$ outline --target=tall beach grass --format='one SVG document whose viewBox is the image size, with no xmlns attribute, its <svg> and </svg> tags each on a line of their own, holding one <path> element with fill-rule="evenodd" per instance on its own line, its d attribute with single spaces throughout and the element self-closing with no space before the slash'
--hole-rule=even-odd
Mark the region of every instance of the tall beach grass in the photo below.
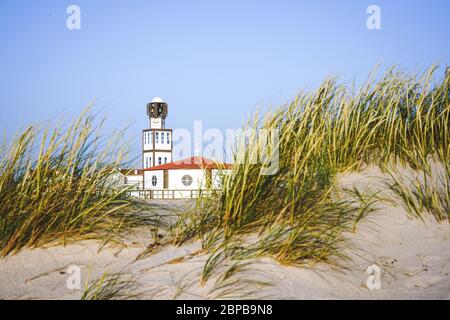
<svg viewBox="0 0 450 320">
<path fill-rule="evenodd" d="M 173 228 L 174 243 L 179 244 L 195 239 L 201 239 L 205 249 L 212 252 L 203 274 L 207 280 L 215 265 L 225 258 L 235 260 L 269 256 L 282 263 L 298 265 L 320 262 L 336 263 L 343 256 L 342 249 L 346 246 L 342 231 L 353 231 L 357 222 L 373 209 L 377 201 L 373 195 L 364 195 L 356 189 L 352 197 L 342 197 L 336 182 L 336 174 L 360 170 L 371 163 L 384 168 L 388 164 L 406 165 L 431 174 L 430 161 L 448 164 L 450 159 L 450 69 L 437 81 L 435 75 L 437 67 L 431 67 L 419 76 L 392 68 L 376 81 L 374 73 L 358 90 L 353 90 L 335 80 L 326 80 L 314 91 L 300 94 L 288 104 L 262 116 L 256 115 L 245 125 L 255 133 L 236 146 L 234 154 L 236 163 L 231 174 L 223 178 L 223 191 L 210 198 L 202 198 L 195 212 L 185 213 Z M 271 154 L 279 153 L 279 168 L 274 175 L 262 175 L 263 164 L 249 161 L 262 150 L 270 150 Z M 276 130 L 279 134 L 278 142 L 261 141 L 258 137 L 259 129 Z M 438 210 L 441 221 L 449 218 L 441 213 L 449 207 Z M 440 205 L 439 199 L 435 196 L 433 206 Z M 442 196 L 448 200 L 448 187 Z M 264 149 L 263 144 L 270 146 Z"/>
<path fill-rule="evenodd" d="M 114 134 L 105 138 L 100 135 L 102 122 L 97 121 L 89 109 L 68 124 L 62 123 L 54 129 L 42 128 L 35 126 L 27 127 L 8 143 L 4 143 L 0 148 L 0 257 L 27 247 L 34 247 L 54 243 L 65 243 L 72 240 L 91 239 L 99 239 L 103 241 L 120 241 L 120 234 L 140 226 L 150 226 L 158 222 L 151 214 L 143 215 L 137 213 L 148 208 L 139 208 L 140 204 L 125 196 L 126 189 L 117 187 L 114 183 L 114 178 L 118 168 L 124 165 L 128 149 L 123 142 L 121 133 Z"/>
</svg>

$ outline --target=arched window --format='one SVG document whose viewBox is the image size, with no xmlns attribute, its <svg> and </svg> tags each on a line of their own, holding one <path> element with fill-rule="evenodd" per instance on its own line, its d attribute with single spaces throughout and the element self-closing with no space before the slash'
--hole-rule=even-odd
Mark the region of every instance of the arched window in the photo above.
<svg viewBox="0 0 450 320">
<path fill-rule="evenodd" d="M 155 139 L 155 143 L 158 144 L 159 142 L 159 134 L 160 133 L 156 132 Z"/>
<path fill-rule="evenodd" d="M 162 158 L 160 157 L 158 157 L 158 164 L 161 165 L 162 163 Z"/>
<path fill-rule="evenodd" d="M 167 133 L 167 144 L 170 144 L 170 133 Z"/>
<path fill-rule="evenodd" d="M 152 178 L 152 185 L 155 186 L 157 185 L 157 177 L 154 175 Z"/>
<path fill-rule="evenodd" d="M 164 132 L 162 132 L 161 135 L 161 143 L 164 143 Z"/>
<path fill-rule="evenodd" d="M 167 157 L 164 157 L 164 163 L 167 164 Z"/>
<path fill-rule="evenodd" d="M 192 184 L 193 180 L 191 176 L 189 175 L 184 175 L 182 178 L 182 182 L 184 186 L 190 186 Z"/>
</svg>

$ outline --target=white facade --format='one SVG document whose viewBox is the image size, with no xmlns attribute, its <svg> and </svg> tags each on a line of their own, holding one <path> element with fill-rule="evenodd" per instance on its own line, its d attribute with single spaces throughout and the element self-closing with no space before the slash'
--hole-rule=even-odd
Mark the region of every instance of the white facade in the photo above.
<svg viewBox="0 0 450 320">
<path fill-rule="evenodd" d="M 124 178 L 124 184 L 128 186 L 132 186 L 136 188 L 137 189 L 143 189 L 143 175 L 136 175 L 132 174 L 134 175 L 125 175 Z"/>
<path fill-rule="evenodd" d="M 152 118 L 150 123 L 151 124 L 151 128 L 156 129 L 162 129 L 163 127 L 163 123 L 161 119 L 159 118 Z"/>
<path fill-rule="evenodd" d="M 170 131 L 162 131 L 156 130 L 154 131 L 155 137 L 155 147 L 153 147 L 157 150 L 164 150 L 171 151 L 172 149 L 172 132 Z"/>
<path fill-rule="evenodd" d="M 221 176 L 228 173 L 231 166 L 224 164 L 218 164 L 211 160 L 200 157 L 193 157 L 173 162 L 172 155 L 173 138 L 171 129 L 165 129 L 165 121 L 168 114 L 168 105 L 159 96 L 151 101 L 151 103 L 147 104 L 147 114 L 149 117 L 150 128 L 142 131 L 142 170 L 127 171 L 123 170 L 123 184 L 132 187 L 131 195 L 149 198 L 190 198 L 197 197 L 200 192 L 209 191 L 220 188 Z"/>
<path fill-rule="evenodd" d="M 143 155 L 143 166 L 142 164 L 143 169 L 149 168 L 153 166 L 153 152 L 151 151 L 147 152 L 144 152 Z"/>
<path fill-rule="evenodd" d="M 157 170 L 153 171 L 144 171 L 144 177 L 143 175 L 144 183 L 144 189 L 148 189 L 159 190 L 164 188 L 164 179 L 163 181 L 164 175 L 164 171 L 162 170 Z"/>
<path fill-rule="evenodd" d="M 165 152 L 157 151 L 156 153 L 155 151 L 154 166 L 156 166 L 169 163 L 172 162 L 171 156 L 172 156 L 171 152 Z"/>
<path fill-rule="evenodd" d="M 196 197 L 196 196 L 200 190 L 206 190 L 217 189 L 221 187 L 220 183 L 222 175 L 227 174 L 231 171 L 229 170 L 211 169 L 197 169 L 180 169 L 144 170 L 144 189 L 153 191 L 152 198 L 163 198 L 163 192 L 164 194 L 164 198 L 187 198 Z M 207 179 L 211 179 L 209 183 L 208 183 Z M 166 184 L 167 188 L 163 188 Z M 210 178 L 207 177 L 209 173 Z"/>
<path fill-rule="evenodd" d="M 158 130 L 144 130 L 142 138 L 143 144 L 143 151 L 162 150 L 171 152 L 172 148 L 172 132 L 169 130 Z"/>
<path fill-rule="evenodd" d="M 143 185 L 144 181 L 143 176 L 143 170 L 121 170 L 116 173 L 112 175 L 112 180 L 113 178 L 114 183 L 120 187 L 127 187 L 133 190 L 130 194 L 133 196 L 139 197 L 139 191 L 144 189 Z"/>
<path fill-rule="evenodd" d="M 153 132 L 151 131 L 143 131 L 142 139 L 143 143 L 143 151 L 146 151 L 153 150 Z"/>
<path fill-rule="evenodd" d="M 198 169 L 189 169 L 185 170 L 181 169 L 179 170 L 168 170 L 168 175 L 169 181 L 168 185 L 169 189 L 189 189 L 189 190 L 193 189 L 197 190 L 198 189 L 206 189 L 206 175 L 204 170 Z M 184 180 L 186 184 L 182 184 Z M 183 180 L 183 177 L 188 179 Z"/>
</svg>

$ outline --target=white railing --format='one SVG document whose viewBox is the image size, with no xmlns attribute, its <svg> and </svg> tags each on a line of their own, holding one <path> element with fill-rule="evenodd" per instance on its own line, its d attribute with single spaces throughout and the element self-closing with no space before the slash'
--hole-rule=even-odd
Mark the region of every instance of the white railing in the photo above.
<svg viewBox="0 0 450 320">
<path fill-rule="evenodd" d="M 127 191 L 127 195 L 137 197 L 144 199 L 163 199 L 167 200 L 174 199 L 195 199 L 204 196 L 211 196 L 212 193 L 218 190 L 199 190 L 193 189 L 179 190 L 181 189 L 174 190 L 164 189 L 156 190 L 144 189 L 142 190 L 131 190 Z"/>
</svg>

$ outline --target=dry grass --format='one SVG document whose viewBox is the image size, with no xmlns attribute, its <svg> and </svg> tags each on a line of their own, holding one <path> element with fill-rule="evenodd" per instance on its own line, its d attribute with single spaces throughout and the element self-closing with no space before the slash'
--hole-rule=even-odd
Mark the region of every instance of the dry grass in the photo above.
<svg viewBox="0 0 450 320">
<path fill-rule="evenodd" d="M 417 170 L 429 171 L 429 159 L 449 164 L 450 154 L 450 135 L 449 131 L 450 115 L 450 70 L 439 81 L 433 81 L 436 68 L 432 67 L 421 76 L 411 75 L 391 68 L 378 82 L 371 76 L 363 86 L 355 92 L 333 80 L 327 80 L 315 91 L 298 95 L 291 103 L 261 117 L 254 116 L 245 127 L 252 133 L 235 145 L 235 166 L 231 175 L 225 176 L 222 182 L 224 187 L 222 193 L 201 200 L 196 211 L 185 213 L 173 228 L 174 243 L 180 244 L 193 239 L 201 239 L 205 249 L 210 250 L 211 256 L 204 270 L 203 282 L 207 280 L 214 269 L 226 258 L 234 257 L 249 258 L 269 256 L 284 264 L 300 265 L 319 262 L 336 263 L 337 259 L 342 258 L 342 231 L 355 229 L 356 223 L 367 215 L 378 200 L 376 196 L 353 190 L 353 197 L 342 198 L 336 184 L 336 174 L 359 170 L 368 163 L 383 166 L 389 163 L 407 165 Z M 433 192 L 429 183 L 425 189 L 418 188 L 419 198 L 423 199 L 421 205 L 442 219 L 448 219 L 448 169 L 446 173 L 447 188 L 438 194 Z M 259 162 L 252 161 L 263 149 L 271 155 L 279 154 L 279 165 L 276 174 L 270 175 L 261 174 L 265 167 Z M 263 141 L 257 137 L 262 128 L 277 133 L 280 139 Z M 252 236 L 257 239 L 249 241 Z"/>
<path fill-rule="evenodd" d="M 118 168 L 123 166 L 127 153 L 127 149 L 122 142 L 122 133 L 105 138 L 99 135 L 101 125 L 96 125 L 95 117 L 88 110 L 66 126 L 62 125 L 53 130 L 30 126 L 17 135 L 10 144 L 4 143 L 0 148 L 0 257 L 15 252 L 25 247 L 35 247 L 47 244 L 86 239 L 99 239 L 103 241 L 120 241 L 120 235 L 141 226 L 157 226 L 160 222 L 159 218 L 151 212 L 149 206 L 126 197 L 124 188 L 119 188 L 114 184 L 115 174 Z"/>
<path fill-rule="evenodd" d="M 130 275 L 118 273 L 112 274 L 104 273 L 98 280 L 94 281 L 89 285 L 86 284 L 85 288 L 82 294 L 81 300 L 111 300 L 138 299 L 142 297 L 138 292 L 139 287 L 135 280 Z"/>
<path fill-rule="evenodd" d="M 431 215 L 439 222 L 450 221 L 450 163 L 445 163 L 441 169 L 432 171 L 422 170 L 417 171 L 406 168 L 400 173 L 397 168 L 389 168 L 388 171 L 390 178 L 385 180 L 386 187 L 392 191 L 396 199 L 401 202 L 411 217 L 425 220 L 425 214 Z M 409 171 L 409 176 L 404 175 Z"/>
</svg>

